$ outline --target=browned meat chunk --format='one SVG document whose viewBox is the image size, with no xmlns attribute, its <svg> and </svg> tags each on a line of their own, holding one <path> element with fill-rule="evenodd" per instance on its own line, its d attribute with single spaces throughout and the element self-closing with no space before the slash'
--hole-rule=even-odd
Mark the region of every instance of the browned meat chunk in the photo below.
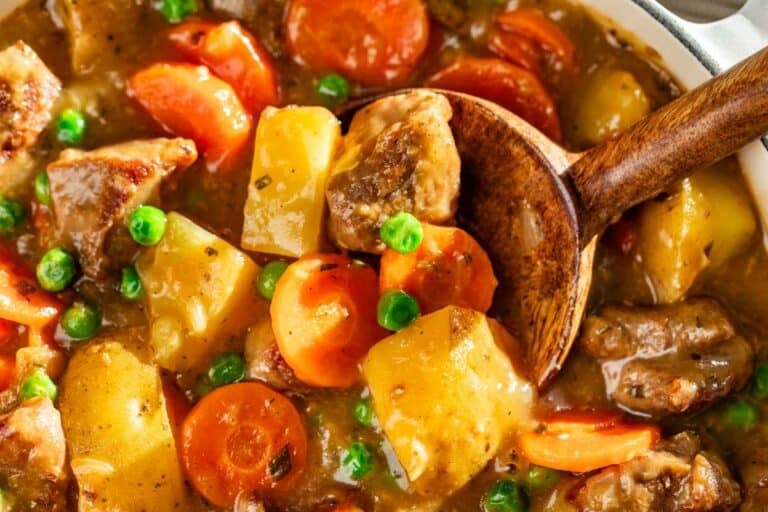
<svg viewBox="0 0 768 512">
<path fill-rule="evenodd" d="M 57 3 L 61 16 L 68 30 L 72 66 L 76 73 L 85 74 L 100 66 L 106 67 L 124 61 L 125 54 L 131 45 L 131 41 L 139 35 L 140 21 L 143 11 L 149 2 L 133 0 L 63 0 Z"/>
<path fill-rule="evenodd" d="M 448 123 L 452 116 L 452 109 L 446 98 L 439 94 L 427 91 L 414 91 L 406 95 L 382 98 L 356 113 L 344 142 L 343 150 L 334 165 L 327 192 L 330 214 L 329 232 L 332 240 L 341 248 L 377 253 L 385 249 L 378 236 L 380 226 L 390 216 L 400 211 L 411 212 L 422 221 L 439 224 L 451 220 L 456 211 L 459 188 L 460 161 L 451 130 Z"/>
<path fill-rule="evenodd" d="M 633 411 L 652 414 L 679 413 L 714 402 L 745 385 L 751 373 L 753 364 L 753 352 L 749 344 L 736 334 L 721 306 L 711 299 L 693 299 L 684 303 L 654 308 L 638 308 L 623 306 L 607 306 L 586 320 L 580 342 L 581 349 L 601 361 L 607 390 L 611 398 L 623 407 Z"/>
<path fill-rule="evenodd" d="M 101 148 L 93 151 L 66 150 L 62 152 L 59 159 L 47 166 L 57 230 L 64 240 L 78 251 L 81 265 L 85 273 L 97 278 L 107 263 L 105 255 L 105 241 L 111 229 L 121 223 L 137 205 L 156 201 L 160 184 L 164 178 L 176 170 L 184 170 L 197 160 L 197 153 L 193 142 L 185 139 L 160 139 L 135 141 Z"/>
<path fill-rule="evenodd" d="M 460 31 L 467 21 L 468 13 L 468 9 L 467 0 L 426 0 L 426 5 L 428 10 L 432 17 L 440 23 L 449 28 Z"/>
<path fill-rule="evenodd" d="M 37 398 L 26 401 L 14 411 L 0 417 L 0 480 L 6 482 L 14 503 L 13 511 L 42 510 L 49 512 L 65 511 L 66 507 L 67 474 L 65 466 L 65 441 L 59 413 L 47 398 Z"/>
<path fill-rule="evenodd" d="M 585 512 L 723 512 L 735 509 L 741 500 L 740 488 L 725 463 L 717 454 L 702 449 L 701 441 L 694 433 L 684 432 L 659 443 L 653 450 L 626 463 L 605 469 L 589 477 L 578 491 L 573 502 L 578 511 Z"/>
<path fill-rule="evenodd" d="M 27 180 L 34 169 L 34 164 L 29 152 L 36 143 L 39 136 L 51 119 L 51 109 L 61 90 L 61 84 L 57 77 L 51 72 L 31 48 L 20 41 L 0 53 L 0 191 L 10 190 Z"/>
</svg>

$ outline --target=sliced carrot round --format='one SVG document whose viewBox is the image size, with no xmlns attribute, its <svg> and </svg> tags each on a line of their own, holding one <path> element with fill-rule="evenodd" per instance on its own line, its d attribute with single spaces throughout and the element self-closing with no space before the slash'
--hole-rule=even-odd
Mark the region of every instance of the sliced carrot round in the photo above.
<svg viewBox="0 0 768 512">
<path fill-rule="evenodd" d="M 53 295 L 41 289 L 36 280 L 33 273 L 16 261 L 10 251 L 0 247 L 0 318 L 9 321 L 33 327 L 39 330 L 51 324 L 59 315 L 63 307 L 60 301 Z"/>
<path fill-rule="evenodd" d="M 381 293 L 391 290 L 403 290 L 417 299 L 424 314 L 431 313 L 449 305 L 459 306 L 485 312 L 491 307 L 495 290 L 498 284 L 488 255 L 474 238 L 463 230 L 453 227 L 442 227 L 424 224 L 424 235 L 422 243 L 417 250 L 409 254 L 401 254 L 388 248 L 382 256 L 379 283 Z"/>
<path fill-rule="evenodd" d="M 203 154 L 210 171 L 230 171 L 239 160 L 250 139 L 252 121 L 235 92 L 230 85 L 210 73 L 207 67 L 173 63 L 158 63 L 136 73 L 128 82 L 128 93 L 139 102 L 152 117 L 170 133 L 192 139 Z"/>
<path fill-rule="evenodd" d="M 518 440 L 522 455 L 532 463 L 549 468 L 578 473 L 590 472 L 607 466 L 624 463 L 650 449 L 658 441 L 660 434 L 658 426 L 649 424 L 635 424 L 615 422 L 610 416 L 598 415 L 592 418 L 588 414 L 580 417 L 568 417 L 552 418 L 543 424 L 541 428 L 521 434 Z"/>
<path fill-rule="evenodd" d="M 556 56 L 566 71 L 572 71 L 576 68 L 575 46 L 566 33 L 552 20 L 536 9 L 520 9 L 501 13 L 497 19 L 497 23 L 504 30 L 525 37 Z"/>
<path fill-rule="evenodd" d="M 300 62 L 322 71 L 337 71 L 353 79 L 369 85 L 400 85 L 406 82 L 427 47 L 429 36 L 429 20 L 422 0 L 292 0 L 288 8 L 285 25 L 289 52 Z"/>
<path fill-rule="evenodd" d="M 300 380 L 310 385 L 322 387 L 349 387 L 360 379 L 359 363 L 373 345 L 387 334 L 377 323 L 378 280 L 374 270 L 340 254 L 317 254 L 306 256 L 290 265 L 277 283 L 270 310 L 276 341 L 282 356 Z"/>
<path fill-rule="evenodd" d="M 552 139 L 559 142 L 562 137 L 561 127 L 554 101 L 537 77 L 529 71 L 499 59 L 486 58 L 462 57 L 426 80 L 426 86 L 457 91 L 481 97 L 496 103 L 516 114 L 530 123 Z"/>
<path fill-rule="evenodd" d="M 307 434 L 300 415 L 289 399 L 260 383 L 248 382 L 221 387 L 206 395 L 192 410 L 183 422 L 181 441 L 181 454 L 184 467 L 191 483 L 198 492 L 213 504 L 222 507 L 231 507 L 239 494 L 243 492 L 269 496 L 282 493 L 290 489 L 302 473 L 306 464 L 307 448 Z"/>
<path fill-rule="evenodd" d="M 266 106 L 276 106 L 281 101 L 276 71 L 267 50 L 245 29 L 236 21 L 217 23 L 202 21 L 190 21 L 173 28 L 169 33 L 169 39 L 187 58 L 209 67 L 215 74 L 233 87 L 247 110 L 257 117 Z"/>
</svg>

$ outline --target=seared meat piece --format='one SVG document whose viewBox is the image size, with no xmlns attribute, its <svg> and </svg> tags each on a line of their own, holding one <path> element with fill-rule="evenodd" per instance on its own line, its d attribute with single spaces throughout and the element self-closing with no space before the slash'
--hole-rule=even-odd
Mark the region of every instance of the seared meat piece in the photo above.
<svg viewBox="0 0 768 512">
<path fill-rule="evenodd" d="M 48 166 L 51 193 L 57 228 L 61 236 L 68 237 L 64 240 L 78 251 L 82 270 L 91 277 L 98 277 L 107 263 L 105 255 L 105 241 L 112 227 L 122 224 L 124 220 L 138 205 L 155 201 L 161 181 L 175 170 L 184 170 L 197 160 L 197 153 L 193 142 L 185 139 L 159 139 L 134 141 L 101 148 L 93 151 L 66 150 L 62 152 L 59 159 Z"/>
<path fill-rule="evenodd" d="M 701 440 L 693 433 L 683 432 L 661 442 L 652 450 L 626 463 L 604 469 L 588 478 L 575 496 L 574 504 L 580 512 L 698 512 L 730 511 L 737 507 L 741 499 L 740 488 L 725 463 L 717 454 L 702 449 Z"/>
<path fill-rule="evenodd" d="M 674 305 L 652 308 L 638 308 L 623 306 L 606 306 L 586 320 L 580 342 L 581 349 L 601 361 L 607 390 L 612 399 L 629 410 L 652 414 L 679 413 L 714 402 L 746 384 L 753 367 L 753 352 L 749 344 L 735 333 L 722 307 L 713 300 L 701 298 Z"/>
<path fill-rule="evenodd" d="M 287 55 L 283 34 L 283 18 L 286 0 L 209 0 L 208 4 L 213 11 L 225 18 L 236 18 L 253 32 L 275 58 L 279 58 Z"/>
<path fill-rule="evenodd" d="M 52 118 L 51 109 L 61 90 L 61 84 L 57 77 L 51 72 L 33 50 L 20 40 L 12 46 L 0 52 L 0 192 L 12 189 L 28 179 L 35 166 L 28 152 L 35 144 L 40 134 Z"/>
<path fill-rule="evenodd" d="M 57 5 L 62 19 L 66 25 L 69 37 L 72 66 L 76 73 L 85 75 L 101 65 L 107 67 L 125 60 L 125 50 L 130 47 L 132 39 L 138 36 L 142 14 L 149 3 L 145 0 L 61 0 Z"/>
<path fill-rule="evenodd" d="M 426 0 L 427 9 L 433 18 L 446 27 L 462 32 L 462 28 L 465 24 L 467 20 L 467 13 L 468 9 L 467 0 Z"/>
<path fill-rule="evenodd" d="M 246 338 L 244 354 L 247 366 L 248 378 L 261 381 L 276 389 L 287 389 L 295 387 L 298 383 L 293 372 L 287 364 L 280 353 L 273 332 L 270 318 L 265 318 L 257 324 L 251 327 Z"/>
<path fill-rule="evenodd" d="M 439 94 L 418 89 L 406 95 L 383 98 L 360 110 L 353 119 L 341 153 L 334 166 L 327 191 L 330 213 L 329 232 L 332 240 L 341 248 L 377 253 L 385 249 L 378 236 L 380 226 L 390 216 L 400 211 L 410 212 L 423 221 L 439 224 L 450 221 L 456 211 L 459 188 L 460 161 L 451 130 L 448 123 L 452 116 L 452 110 L 446 98 Z"/>
<path fill-rule="evenodd" d="M 7 482 L 15 503 L 14 510 L 39 510 L 49 512 L 65 511 L 66 504 L 67 472 L 65 466 L 66 451 L 64 436 L 59 413 L 48 398 L 35 398 L 25 402 L 13 412 L 0 417 L 0 480 Z"/>
</svg>

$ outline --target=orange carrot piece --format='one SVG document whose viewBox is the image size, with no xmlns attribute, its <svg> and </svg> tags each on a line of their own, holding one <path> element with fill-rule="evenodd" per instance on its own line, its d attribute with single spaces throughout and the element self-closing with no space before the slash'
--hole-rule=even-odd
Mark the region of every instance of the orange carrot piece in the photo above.
<svg viewBox="0 0 768 512">
<path fill-rule="evenodd" d="M 476 240 L 463 230 L 453 227 L 442 227 L 424 224 L 424 237 L 422 243 L 417 250 L 409 254 L 401 254 L 391 249 L 387 249 L 381 259 L 379 288 L 381 293 L 391 290 L 402 290 L 414 296 L 418 301 L 424 314 L 431 313 L 449 305 L 459 306 L 486 313 L 492 304 L 494 292 L 498 284 L 488 255 Z"/>
<path fill-rule="evenodd" d="M 378 280 L 374 270 L 340 254 L 316 254 L 304 257 L 290 265 L 277 283 L 270 310 L 274 332 L 280 353 L 299 379 L 308 384 L 321 387 L 349 387 L 360 380 L 359 363 L 373 344 L 387 335 L 377 322 Z"/>
<path fill-rule="evenodd" d="M 211 74 L 207 67 L 184 64 L 158 63 L 138 72 L 129 80 L 127 89 L 130 96 L 136 99 L 151 116 L 170 133 L 192 139 L 203 154 L 209 170 L 225 172 L 231 170 L 240 160 L 250 140 L 252 121 L 235 92 L 229 84 Z"/>
<path fill-rule="evenodd" d="M 458 91 L 481 97 L 501 105 L 530 123 L 558 143 L 562 138 L 562 133 L 555 103 L 544 86 L 533 73 L 500 59 L 490 58 L 462 57 L 426 80 L 425 85 L 432 87 Z"/>
<path fill-rule="evenodd" d="M 32 273 L 17 262 L 7 250 L 0 249 L 0 318 L 37 329 L 41 329 L 55 320 L 59 315 L 63 306 L 53 295 L 41 289 Z"/>
<path fill-rule="evenodd" d="M 523 68 L 538 76 L 542 76 L 541 66 L 540 62 L 541 58 L 539 51 L 530 40 L 526 38 L 513 33 L 500 32 L 496 32 L 489 38 L 488 45 L 489 50 L 499 57 L 513 64 Z"/>
<path fill-rule="evenodd" d="M 243 492 L 269 496 L 289 491 L 305 469 L 307 454 L 307 434 L 300 415 L 289 399 L 260 383 L 248 382 L 221 387 L 206 395 L 192 410 L 183 422 L 181 437 L 181 454 L 183 465 L 194 488 L 209 501 L 220 507 L 232 507 L 238 495 Z"/>
<path fill-rule="evenodd" d="M 592 419 L 587 416 L 578 419 L 565 417 L 558 419 L 554 418 L 544 424 L 544 428 L 523 433 L 518 440 L 522 455 L 534 464 L 559 470 L 580 473 L 588 472 L 608 466 L 626 462 L 648 450 L 658 441 L 660 434 L 658 426 L 649 424 L 605 423 L 605 418 L 599 416 Z"/>
<path fill-rule="evenodd" d="M 534 9 L 520 9 L 503 13 L 497 17 L 497 24 L 504 30 L 527 38 L 555 55 L 562 64 L 564 70 L 570 72 L 574 71 L 576 67 L 576 51 L 575 46 L 568 36 L 556 23 L 539 11 Z"/>
<path fill-rule="evenodd" d="M 231 85 L 237 93 L 246 109 L 256 118 L 267 105 L 277 106 L 280 102 L 280 94 L 276 71 L 267 50 L 245 29 L 236 21 L 217 23 L 202 21 L 190 21 L 173 28 L 169 33 L 169 39 L 186 57 L 196 63 L 206 65 L 219 77 Z"/>
</svg>

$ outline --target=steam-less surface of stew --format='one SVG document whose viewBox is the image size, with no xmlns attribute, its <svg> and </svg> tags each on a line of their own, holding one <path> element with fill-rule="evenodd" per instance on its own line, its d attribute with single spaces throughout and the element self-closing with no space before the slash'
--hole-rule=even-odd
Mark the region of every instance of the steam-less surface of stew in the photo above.
<svg viewBox="0 0 768 512">
<path fill-rule="evenodd" d="M 56 1 L 27 3 L 0 22 L 0 510 L 163 511 L 177 510 L 292 511 L 755 511 L 768 509 L 768 363 L 762 363 L 768 334 L 768 264 L 759 222 L 735 158 L 699 171 L 664 194 L 626 213 L 601 236 L 587 318 L 565 368 L 549 388 L 537 391 L 526 376 L 525 349 L 494 316 L 495 262 L 461 226 L 461 163 L 450 128 L 451 107 L 441 94 L 419 89 L 373 102 L 342 125 L 334 114 L 357 98 L 420 85 L 466 92 L 498 102 L 574 152 L 601 143 L 682 93 L 652 46 L 567 0 L 279 0 Z"/>
</svg>

